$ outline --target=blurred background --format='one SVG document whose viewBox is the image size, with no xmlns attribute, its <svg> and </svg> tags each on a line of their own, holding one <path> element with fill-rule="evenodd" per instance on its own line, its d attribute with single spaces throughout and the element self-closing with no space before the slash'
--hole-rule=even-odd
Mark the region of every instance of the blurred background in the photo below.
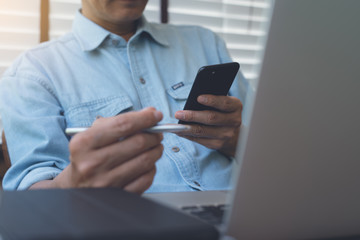
<svg viewBox="0 0 360 240">
<path fill-rule="evenodd" d="M 161 23 L 195 25 L 199 25 L 211 29 L 225 40 L 233 60 L 240 63 L 242 72 L 252 85 L 257 80 L 257 70 L 261 60 L 263 45 L 263 40 L 266 35 L 266 24 L 269 19 L 269 11 L 271 7 L 271 0 L 150 0 L 144 13 L 148 21 Z M 55 39 L 71 30 L 72 21 L 76 11 L 81 7 L 81 0 L 0 0 L 0 79 L 6 68 L 10 66 L 14 59 L 24 51 L 44 41 Z M 0 115 L 0 134 L 2 131 L 2 124 Z"/>
</svg>

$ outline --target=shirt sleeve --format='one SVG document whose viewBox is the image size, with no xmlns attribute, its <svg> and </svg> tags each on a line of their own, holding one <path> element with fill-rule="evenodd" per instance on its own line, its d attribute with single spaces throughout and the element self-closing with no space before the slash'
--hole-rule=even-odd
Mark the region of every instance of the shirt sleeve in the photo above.
<svg viewBox="0 0 360 240">
<path fill-rule="evenodd" d="M 12 165 L 6 174 L 3 180 L 3 188 L 6 190 L 23 190 L 28 188 L 35 183 L 44 180 L 52 179 L 60 173 L 69 163 L 68 137 L 64 134 L 65 122 L 62 109 L 55 96 L 51 87 L 47 82 L 46 75 L 40 71 L 32 62 L 23 57 L 4 74 L 0 82 L 0 111 L 2 116 L 4 129 L 7 141 L 8 149 Z"/>
<path fill-rule="evenodd" d="M 21 181 L 17 188 L 17 190 L 25 190 L 29 188 L 34 184 L 41 181 L 45 180 L 49 180 L 54 178 L 62 171 L 58 168 L 54 167 L 39 167 L 35 168 L 24 176 Z"/>
</svg>

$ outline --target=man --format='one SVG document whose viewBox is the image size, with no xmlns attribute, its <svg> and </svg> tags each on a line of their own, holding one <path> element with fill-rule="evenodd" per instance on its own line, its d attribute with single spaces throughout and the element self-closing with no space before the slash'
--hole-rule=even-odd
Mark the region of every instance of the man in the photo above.
<svg viewBox="0 0 360 240">
<path fill-rule="evenodd" d="M 141 193 L 148 189 L 152 191 L 179 191 L 224 189 L 228 187 L 241 119 L 242 104 L 239 98 L 244 98 L 246 83 L 242 77 L 242 89 L 238 89 L 238 82 L 234 83 L 229 96 L 201 95 L 198 100 L 202 104 L 215 107 L 219 111 L 181 111 L 197 71 L 201 66 L 231 61 L 223 41 L 210 31 L 199 27 L 185 26 L 181 27 L 148 23 L 142 16 L 147 0 L 82 0 L 82 11 L 77 13 L 72 32 L 57 40 L 43 44 L 23 54 L 4 75 L 0 88 L 1 111 L 12 164 L 3 181 L 5 189 L 65 188 L 76 187 L 120 187 L 133 192 Z M 189 130 L 177 134 L 151 134 L 140 131 L 161 121 L 165 123 L 176 123 L 179 119 L 198 123 Z M 70 142 L 64 131 L 66 127 L 78 127 L 91 126 L 88 130 L 73 137 Z"/>
</svg>

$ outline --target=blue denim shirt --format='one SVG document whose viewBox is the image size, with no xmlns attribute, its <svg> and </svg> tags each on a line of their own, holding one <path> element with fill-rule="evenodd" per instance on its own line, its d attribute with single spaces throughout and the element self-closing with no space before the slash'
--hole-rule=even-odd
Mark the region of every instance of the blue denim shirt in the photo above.
<svg viewBox="0 0 360 240">
<path fill-rule="evenodd" d="M 106 117 L 151 106 L 161 111 L 164 116 L 162 123 L 176 123 L 175 112 L 183 107 L 198 69 L 205 65 L 222 63 L 231 61 L 224 42 L 214 33 L 202 27 L 165 25 L 149 23 L 142 17 L 135 35 L 127 42 L 122 38 L 104 29 L 86 18 L 79 11 L 74 20 L 72 32 L 58 39 L 40 45 L 21 55 L 5 73 L 0 83 L 0 108 L 12 165 L 2 181 L 5 190 L 26 189 L 36 182 L 56 177 L 69 163 L 69 137 L 64 133 L 65 127 L 79 127 L 90 126 L 98 115 Z M 164 134 L 163 144 L 165 148 L 163 155 L 157 162 L 157 171 L 152 187 L 147 191 L 180 191 L 228 189 L 232 165 L 232 160 L 218 152 L 173 134 Z M 247 85 L 243 76 L 239 73 L 230 93 L 244 101 Z M 173 151 L 175 146 L 181 151 Z"/>
</svg>

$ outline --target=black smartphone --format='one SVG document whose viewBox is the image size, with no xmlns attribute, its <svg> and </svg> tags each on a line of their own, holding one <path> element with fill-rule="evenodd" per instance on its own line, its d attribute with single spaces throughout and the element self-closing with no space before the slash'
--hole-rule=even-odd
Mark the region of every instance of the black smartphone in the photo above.
<svg viewBox="0 0 360 240">
<path fill-rule="evenodd" d="M 235 62 L 228 63 L 220 64 L 204 66 L 199 69 L 184 107 L 184 110 L 195 110 L 199 111 L 206 110 L 215 110 L 214 108 L 210 107 L 200 104 L 197 100 L 198 96 L 204 94 L 221 95 L 225 96 L 227 95 L 237 73 L 240 67 L 239 63 Z M 185 124 L 190 123 L 180 120 L 179 119 L 179 124 Z"/>
</svg>

